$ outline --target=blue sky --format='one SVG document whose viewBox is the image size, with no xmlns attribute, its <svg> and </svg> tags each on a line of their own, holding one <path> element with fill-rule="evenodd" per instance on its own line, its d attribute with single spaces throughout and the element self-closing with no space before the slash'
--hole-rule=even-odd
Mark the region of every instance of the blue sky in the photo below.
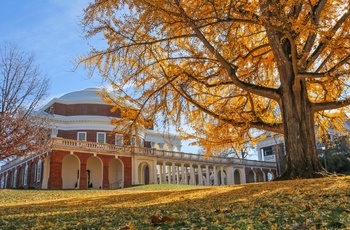
<svg viewBox="0 0 350 230">
<path fill-rule="evenodd" d="M 88 52 L 88 41 L 84 40 L 82 31 L 79 22 L 83 14 L 83 8 L 88 5 L 87 1 L 75 0 L 32 0 L 28 1 L 12 0 L 10 1 L 3 1 L 0 10 L 0 42 L 12 42 L 18 45 L 22 49 L 28 52 L 34 52 L 36 59 L 36 63 L 40 65 L 40 69 L 49 77 L 51 84 L 49 94 L 49 98 L 60 96 L 71 91 L 100 86 L 101 79 L 97 78 L 88 79 L 83 67 L 74 72 L 72 70 L 74 65 L 70 62 L 78 56 Z"/>
<path fill-rule="evenodd" d="M 79 24 L 83 14 L 83 9 L 87 6 L 89 1 L 77 0 L 10 0 L 2 2 L 0 10 L 0 43 L 9 42 L 17 44 L 20 48 L 27 52 L 33 52 L 36 58 L 36 63 L 40 65 L 42 72 L 47 75 L 50 80 L 51 85 L 46 102 L 55 97 L 59 97 L 68 92 L 94 87 L 100 87 L 102 79 L 98 77 L 88 78 L 87 73 L 82 67 L 73 72 L 74 65 L 70 62 L 79 56 L 89 52 L 89 44 L 93 44 L 94 46 L 98 43 L 103 44 L 103 40 L 85 40 L 82 28 Z M 183 142 L 183 146 L 182 151 L 197 153 L 197 147 L 188 147 L 187 142 Z"/>
</svg>

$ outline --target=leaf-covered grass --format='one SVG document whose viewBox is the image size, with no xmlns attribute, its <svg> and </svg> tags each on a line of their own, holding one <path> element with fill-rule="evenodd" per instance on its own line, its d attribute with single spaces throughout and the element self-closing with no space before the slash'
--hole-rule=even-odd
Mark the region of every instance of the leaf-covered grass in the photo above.
<svg viewBox="0 0 350 230">
<path fill-rule="evenodd" d="M 123 189 L 121 191 L 125 190 L 130 191 L 154 191 L 173 190 L 185 190 L 196 189 L 201 188 L 199 189 L 206 188 L 210 188 L 210 186 L 206 187 L 193 185 L 187 185 L 169 184 L 151 184 L 147 185 L 135 186 Z"/>
<path fill-rule="evenodd" d="M 210 187 L 175 185 L 147 185 L 118 190 L 0 190 L 0 229 L 162 229 L 350 229 L 350 177 L 328 177 L 330 178 L 273 182 L 231 186 Z"/>
</svg>

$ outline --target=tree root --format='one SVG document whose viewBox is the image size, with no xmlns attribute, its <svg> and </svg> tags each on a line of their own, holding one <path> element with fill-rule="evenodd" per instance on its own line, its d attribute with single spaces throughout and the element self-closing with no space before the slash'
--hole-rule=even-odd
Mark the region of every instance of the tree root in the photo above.
<svg viewBox="0 0 350 230">
<path fill-rule="evenodd" d="M 273 181 L 277 181 L 290 180 L 299 179 L 318 178 L 331 177 L 344 176 L 343 174 L 339 174 L 328 172 L 324 170 L 316 171 L 309 173 L 311 172 L 306 173 L 303 175 L 296 176 L 295 174 L 288 170 L 286 170 L 282 175 L 273 179 Z"/>
</svg>

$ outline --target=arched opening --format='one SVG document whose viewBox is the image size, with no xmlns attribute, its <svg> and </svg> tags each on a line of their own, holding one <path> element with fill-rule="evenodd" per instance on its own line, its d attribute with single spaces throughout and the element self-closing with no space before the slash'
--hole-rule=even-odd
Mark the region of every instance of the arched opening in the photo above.
<svg viewBox="0 0 350 230">
<path fill-rule="evenodd" d="M 144 180 L 144 184 L 149 184 L 150 178 L 150 176 L 149 172 L 150 174 L 149 165 L 146 165 L 144 168 L 143 178 Z"/>
<path fill-rule="evenodd" d="M 267 175 L 267 179 L 268 181 L 272 181 L 274 178 L 274 176 L 272 172 L 268 172 Z"/>
<path fill-rule="evenodd" d="M 110 185 L 109 188 L 112 189 L 118 189 L 124 187 L 124 183 L 123 178 L 124 178 L 123 173 L 123 165 L 121 161 L 117 159 L 114 159 L 110 161 L 108 172 L 109 178 L 108 177 Z"/>
<path fill-rule="evenodd" d="M 257 172 L 257 182 L 264 182 L 265 181 L 264 177 L 264 173 L 262 171 L 258 171 L 260 172 Z"/>
<path fill-rule="evenodd" d="M 144 162 L 143 162 L 141 163 L 140 163 L 138 168 L 139 176 L 138 174 L 139 178 L 138 179 L 140 184 L 149 184 L 150 182 L 150 167 L 148 163 Z"/>
<path fill-rule="evenodd" d="M 234 184 L 241 184 L 241 176 L 239 170 L 236 169 L 234 172 Z"/>
<path fill-rule="evenodd" d="M 202 175 L 202 184 L 205 186 L 207 186 L 207 182 L 206 177 L 205 175 Z"/>
<path fill-rule="evenodd" d="M 209 178 L 210 176 L 210 185 L 214 185 L 214 172 L 213 171 L 211 172 Z"/>
<path fill-rule="evenodd" d="M 217 174 L 218 181 L 218 185 L 227 185 L 227 179 L 226 172 L 227 171 L 223 170 L 220 169 Z M 222 174 L 223 172 L 223 176 Z M 222 180 L 223 178 L 223 182 Z"/>
<path fill-rule="evenodd" d="M 62 165 L 62 188 L 65 189 L 70 189 L 79 188 L 80 166 L 79 160 L 77 156 L 73 155 L 69 154 L 71 155 L 67 155 L 63 158 Z"/>
<path fill-rule="evenodd" d="M 102 163 L 99 157 L 90 157 L 87 162 L 86 170 L 87 172 L 87 180 L 88 188 L 93 189 L 98 189 L 102 188 Z"/>
<path fill-rule="evenodd" d="M 251 170 L 248 175 L 248 183 L 251 183 L 256 182 L 255 179 L 255 174 L 253 170 Z"/>
</svg>

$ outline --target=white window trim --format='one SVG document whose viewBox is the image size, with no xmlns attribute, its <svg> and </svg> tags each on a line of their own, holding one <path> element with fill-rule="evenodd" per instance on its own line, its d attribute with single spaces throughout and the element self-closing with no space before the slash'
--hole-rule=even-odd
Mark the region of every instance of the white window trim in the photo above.
<svg viewBox="0 0 350 230">
<path fill-rule="evenodd" d="M 131 146 L 136 146 L 136 139 L 137 141 L 136 136 L 132 136 L 131 140 L 130 143 L 131 141 Z"/>
<path fill-rule="evenodd" d="M 124 141 L 124 137 L 123 134 L 116 133 L 115 136 L 115 145 L 122 146 Z M 117 140 L 120 140 L 121 142 L 121 144 L 117 144 Z"/>
<path fill-rule="evenodd" d="M 3 175 L 1 181 L 1 183 L 0 188 L 3 189 L 4 187 L 4 182 L 5 178 L 4 180 L 5 175 Z"/>
<path fill-rule="evenodd" d="M 28 181 L 28 172 L 29 168 L 27 164 L 25 167 L 23 179 L 23 185 L 27 185 Z"/>
<path fill-rule="evenodd" d="M 80 141 L 86 141 L 87 139 L 87 132 L 77 132 L 77 140 Z M 80 134 L 84 134 L 85 137 L 84 140 L 79 140 L 79 136 Z"/>
<path fill-rule="evenodd" d="M 37 182 L 40 182 L 41 180 L 42 164 L 42 162 L 40 159 L 37 164 L 38 165 L 37 170 L 37 177 L 36 175 Z"/>
<path fill-rule="evenodd" d="M 7 188 L 8 180 L 8 173 L 6 173 L 4 184 L 4 188 Z"/>
<path fill-rule="evenodd" d="M 13 176 L 12 180 L 13 179 L 12 183 L 12 187 L 15 188 L 16 188 L 17 176 L 18 173 L 17 168 L 14 172 Z"/>
<path fill-rule="evenodd" d="M 97 132 L 96 137 L 96 142 L 101 144 L 105 144 L 106 142 L 106 133 L 104 132 Z M 99 135 L 103 134 L 101 135 L 103 135 L 103 142 L 101 142 L 103 143 L 99 142 Z"/>
<path fill-rule="evenodd" d="M 37 164 L 35 164 L 34 167 L 34 182 L 38 181 L 37 180 Z"/>
</svg>

